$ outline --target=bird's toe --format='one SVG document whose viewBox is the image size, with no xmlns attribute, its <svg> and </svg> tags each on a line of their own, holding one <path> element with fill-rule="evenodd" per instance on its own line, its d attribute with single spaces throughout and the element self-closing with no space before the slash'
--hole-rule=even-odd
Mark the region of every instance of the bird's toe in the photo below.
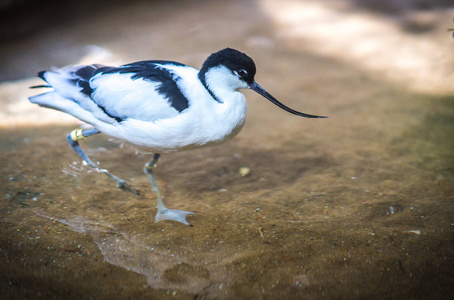
<svg viewBox="0 0 454 300">
<path fill-rule="evenodd" d="M 118 181 L 117 184 L 118 188 L 119 188 L 124 191 L 130 192 L 137 195 L 140 195 L 140 192 L 137 190 L 133 189 L 130 185 L 125 182 L 127 181 L 122 180 L 120 181 Z"/>
</svg>

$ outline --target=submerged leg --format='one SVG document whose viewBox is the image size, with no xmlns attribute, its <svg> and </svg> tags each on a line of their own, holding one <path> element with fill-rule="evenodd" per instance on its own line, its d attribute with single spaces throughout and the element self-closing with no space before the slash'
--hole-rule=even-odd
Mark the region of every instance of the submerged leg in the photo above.
<svg viewBox="0 0 454 300">
<path fill-rule="evenodd" d="M 139 195 L 138 191 L 132 189 L 126 182 L 126 181 L 119 178 L 107 171 L 106 169 L 102 169 L 95 165 L 85 153 L 81 148 L 78 141 L 92 135 L 100 133 L 97 129 L 90 129 L 86 130 L 80 129 L 76 129 L 67 135 L 67 139 L 71 146 L 78 155 L 91 167 L 105 174 L 115 181 L 120 189 L 131 192 L 135 194 Z"/>
<path fill-rule="evenodd" d="M 160 192 L 153 178 L 152 174 L 152 170 L 156 164 L 161 154 L 154 154 L 153 158 L 149 163 L 145 164 L 144 171 L 147 175 L 153 188 L 157 195 L 158 202 L 157 207 L 158 210 L 155 218 L 155 222 L 166 220 L 172 220 L 183 223 L 183 224 L 190 225 L 186 220 L 186 216 L 189 214 L 195 214 L 192 212 L 172 209 L 168 209 L 163 203 L 162 201 Z"/>
</svg>

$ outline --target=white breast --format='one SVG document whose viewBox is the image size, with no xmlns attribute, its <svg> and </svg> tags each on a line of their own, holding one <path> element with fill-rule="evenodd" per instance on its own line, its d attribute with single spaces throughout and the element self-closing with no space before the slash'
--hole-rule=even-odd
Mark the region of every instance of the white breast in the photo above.
<svg viewBox="0 0 454 300">
<path fill-rule="evenodd" d="M 118 138 L 149 149 L 155 152 L 168 152 L 204 146 L 209 146 L 223 142 L 237 135 L 245 123 L 247 108 L 246 100 L 243 94 L 236 90 L 229 90 L 225 89 L 221 92 L 223 103 L 215 101 L 190 69 L 179 70 L 175 65 L 174 70 L 183 80 L 179 81 L 180 87 L 189 101 L 189 107 L 178 115 L 149 122 L 132 119 L 127 119 L 116 126 L 115 134 L 103 131 Z"/>
</svg>

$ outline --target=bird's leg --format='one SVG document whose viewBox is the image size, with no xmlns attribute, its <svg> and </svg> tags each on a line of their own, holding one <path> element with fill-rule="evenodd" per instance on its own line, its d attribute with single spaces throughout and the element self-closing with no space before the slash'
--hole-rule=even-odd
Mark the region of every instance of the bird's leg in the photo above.
<svg viewBox="0 0 454 300">
<path fill-rule="evenodd" d="M 100 133 L 97 129 L 90 129 L 86 130 L 80 129 L 76 129 L 67 135 L 67 139 L 71 146 L 78 155 L 91 167 L 95 169 L 100 172 L 105 174 L 115 181 L 120 189 L 139 195 L 139 192 L 131 188 L 126 182 L 126 181 L 119 178 L 109 172 L 105 169 L 102 169 L 95 165 L 85 153 L 81 148 L 78 141 L 84 139 L 89 136 Z"/>
<path fill-rule="evenodd" d="M 168 209 L 164 204 L 162 200 L 160 192 L 154 180 L 152 175 L 152 171 L 156 164 L 161 154 L 154 154 L 153 158 L 149 163 L 145 164 L 144 171 L 147 175 L 153 188 L 157 195 L 157 202 L 158 200 L 157 208 L 158 210 L 155 218 L 155 222 L 166 220 L 172 220 L 183 223 L 183 224 L 190 225 L 186 220 L 186 216 L 189 214 L 193 214 L 193 212 L 172 209 Z"/>
</svg>

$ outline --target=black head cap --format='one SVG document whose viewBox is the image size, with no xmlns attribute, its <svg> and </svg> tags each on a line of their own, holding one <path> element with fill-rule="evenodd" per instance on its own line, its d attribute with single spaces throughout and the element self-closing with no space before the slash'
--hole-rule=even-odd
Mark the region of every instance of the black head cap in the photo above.
<svg viewBox="0 0 454 300">
<path fill-rule="evenodd" d="M 204 81 L 205 74 L 210 68 L 222 65 L 226 67 L 234 73 L 239 75 L 242 80 L 251 85 L 254 81 L 254 77 L 256 73 L 256 67 L 254 61 L 248 56 L 244 53 L 234 49 L 226 48 L 210 55 L 205 61 L 199 73 L 199 78 Z"/>
</svg>

